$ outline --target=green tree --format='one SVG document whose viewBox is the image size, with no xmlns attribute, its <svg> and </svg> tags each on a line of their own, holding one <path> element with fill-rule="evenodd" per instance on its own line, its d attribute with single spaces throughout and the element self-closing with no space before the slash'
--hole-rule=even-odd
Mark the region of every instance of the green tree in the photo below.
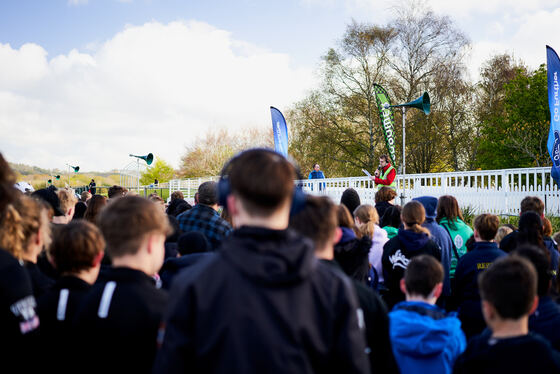
<svg viewBox="0 0 560 374">
<path fill-rule="evenodd" d="M 384 26 L 353 23 L 349 25 L 341 41 L 324 56 L 321 71 L 322 87 L 297 104 L 289 114 L 292 130 L 291 154 L 303 165 L 310 165 L 314 162 L 319 162 L 330 176 L 362 175 L 361 168 L 372 169 L 377 167 L 379 155 L 387 153 L 375 98 L 374 83 L 383 85 L 389 92 L 393 103 L 403 103 L 415 99 L 425 91 L 431 92 L 434 112 L 442 108 L 442 115 L 432 115 L 428 118 L 412 109 L 407 115 L 407 160 L 412 172 L 424 172 L 449 168 L 452 163 L 456 169 L 465 157 L 457 152 L 450 161 L 447 157 L 441 158 L 451 145 L 458 149 L 463 149 L 459 145 L 464 139 L 466 113 L 460 110 L 461 104 L 469 100 L 470 87 L 464 80 L 465 67 L 462 63 L 464 47 L 468 46 L 468 39 L 459 31 L 448 17 L 441 17 L 428 10 L 413 6 L 398 14 L 396 19 Z M 395 139 L 401 138 L 401 115 L 399 109 L 395 113 Z M 400 141 L 397 145 L 397 156 L 402 155 Z M 460 77 L 461 82 L 453 81 L 452 77 Z M 439 85 L 445 85 L 445 89 L 440 89 Z"/>
<path fill-rule="evenodd" d="M 474 163 L 477 168 L 488 169 L 510 168 L 520 165 L 516 154 L 511 155 L 511 150 L 502 144 L 504 138 L 499 129 L 503 128 L 502 121 L 506 117 L 505 102 L 505 85 L 512 80 L 520 69 L 526 69 L 520 64 L 516 64 L 512 56 L 508 54 L 501 54 L 492 57 L 482 65 L 480 73 L 481 79 L 477 86 L 476 97 L 474 101 L 476 121 L 479 125 L 480 140 L 473 149 Z"/>
<path fill-rule="evenodd" d="M 513 69 L 513 77 L 503 85 L 503 98 L 501 102 L 501 115 L 490 116 L 491 121 L 484 123 L 480 162 L 482 168 L 497 168 L 542 166 L 550 164 L 547 148 L 547 141 L 550 118 L 548 107 L 547 82 L 547 72 L 545 66 L 541 65 L 536 71 L 530 71 L 522 66 L 518 66 Z"/>
<path fill-rule="evenodd" d="M 174 178 L 175 172 L 172 166 L 160 158 L 156 157 L 154 164 L 150 166 L 141 174 L 140 181 L 141 185 L 148 185 L 153 183 L 156 178 L 160 183 L 164 183 Z"/>
</svg>

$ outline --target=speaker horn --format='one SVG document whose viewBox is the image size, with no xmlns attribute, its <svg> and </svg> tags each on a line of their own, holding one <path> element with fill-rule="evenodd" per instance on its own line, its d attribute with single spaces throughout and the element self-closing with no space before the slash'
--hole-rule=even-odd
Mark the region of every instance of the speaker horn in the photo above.
<svg viewBox="0 0 560 374">
<path fill-rule="evenodd" d="M 129 155 L 129 156 L 134 157 L 141 159 L 142 159 L 148 164 L 146 165 L 151 165 L 154 157 L 152 153 L 147 154 L 149 155 L 141 156 L 130 154 Z"/>
<path fill-rule="evenodd" d="M 426 115 L 430 114 L 430 98 L 428 93 L 424 91 L 424 94 L 415 100 L 404 104 L 393 105 L 389 107 L 413 107 L 422 110 Z"/>
<path fill-rule="evenodd" d="M 80 167 L 78 166 L 73 166 L 69 165 L 69 167 L 73 169 L 75 173 L 79 172 Z"/>
</svg>

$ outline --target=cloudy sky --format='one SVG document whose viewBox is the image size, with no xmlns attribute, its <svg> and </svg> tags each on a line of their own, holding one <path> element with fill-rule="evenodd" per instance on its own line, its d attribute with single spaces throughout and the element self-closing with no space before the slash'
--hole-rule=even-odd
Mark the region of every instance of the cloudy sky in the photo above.
<svg viewBox="0 0 560 374">
<path fill-rule="evenodd" d="M 0 2 L 0 151 L 9 161 L 64 170 L 66 163 L 80 166 L 83 171 L 102 171 L 121 168 L 130 162 L 129 153 L 143 155 L 151 152 L 178 167 L 185 148 L 206 132 L 223 127 L 234 130 L 256 126 L 267 128 L 271 126 L 269 106 L 285 109 L 302 97 L 316 82 L 315 72 L 322 54 L 339 39 L 351 19 L 385 24 L 401 1 L 362 0 L 87 0 L 16 0 Z M 431 0 L 424 3 L 440 13 L 450 15 L 473 42 L 469 67 L 475 78 L 480 64 L 494 53 L 510 52 L 533 68 L 545 62 L 545 44 L 560 48 L 560 0 L 474 0 L 468 1 Z"/>
</svg>

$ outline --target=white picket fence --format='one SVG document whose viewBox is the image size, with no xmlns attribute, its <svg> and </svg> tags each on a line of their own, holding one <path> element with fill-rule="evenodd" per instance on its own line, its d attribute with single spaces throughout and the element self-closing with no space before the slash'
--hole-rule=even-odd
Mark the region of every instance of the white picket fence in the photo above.
<svg viewBox="0 0 560 374">
<path fill-rule="evenodd" d="M 550 175 L 550 167 L 530 168 L 419 174 L 397 175 L 397 183 L 398 203 L 406 202 L 415 197 L 424 196 L 430 196 L 439 197 L 443 195 L 454 195 L 462 208 L 469 207 L 476 213 L 483 212 L 506 215 L 519 215 L 519 206 L 522 199 L 527 196 L 537 196 L 545 202 L 546 213 L 560 217 L 560 191 Z M 354 188 L 358 193 L 362 203 L 375 204 L 375 194 L 377 190 L 368 176 L 360 177 L 334 178 L 296 181 L 306 191 L 312 194 L 329 196 L 332 200 L 338 203 L 343 192 L 348 188 Z M 182 180 L 174 180 L 169 182 L 170 193 L 176 190 L 182 190 L 188 197 L 193 197 L 199 184 L 208 180 L 218 180 L 216 177 Z"/>
</svg>

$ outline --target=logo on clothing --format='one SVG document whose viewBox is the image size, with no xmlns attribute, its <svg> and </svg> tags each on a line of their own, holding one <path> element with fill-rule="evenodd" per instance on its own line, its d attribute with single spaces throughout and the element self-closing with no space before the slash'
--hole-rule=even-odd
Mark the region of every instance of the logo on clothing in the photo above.
<svg viewBox="0 0 560 374">
<path fill-rule="evenodd" d="M 35 312 L 36 302 L 34 297 L 30 295 L 18 301 L 10 306 L 11 311 L 20 321 L 19 325 L 21 334 L 25 334 L 34 330 L 39 326 L 39 320 Z"/>
<path fill-rule="evenodd" d="M 459 235 L 456 235 L 454 239 L 454 243 L 456 248 L 458 249 L 462 247 L 464 244 L 463 238 Z"/>
<path fill-rule="evenodd" d="M 390 256 L 389 255 L 389 260 L 392 265 L 393 269 L 396 267 L 400 267 L 404 269 L 406 269 L 407 268 L 410 261 L 405 255 L 404 256 L 399 248 L 395 253 L 394 255 Z"/>
</svg>

